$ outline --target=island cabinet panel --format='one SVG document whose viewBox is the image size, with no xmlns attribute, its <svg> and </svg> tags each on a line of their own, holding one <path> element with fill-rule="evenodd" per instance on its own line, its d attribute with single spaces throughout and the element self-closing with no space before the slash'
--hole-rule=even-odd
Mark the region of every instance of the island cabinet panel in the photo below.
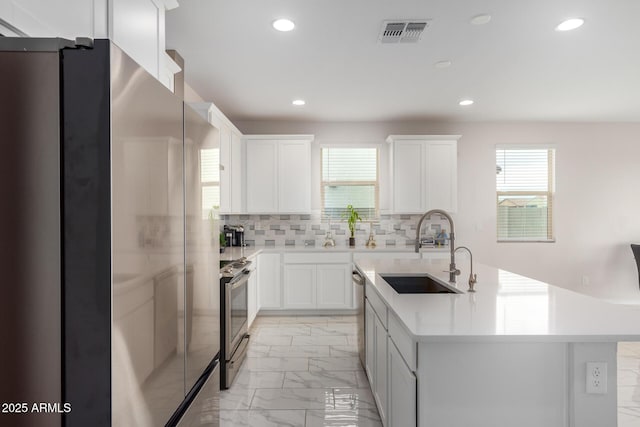
<svg viewBox="0 0 640 427">
<path fill-rule="evenodd" d="M 404 362 L 403 358 L 391 339 L 389 339 L 388 346 L 388 373 L 389 387 L 387 425 L 395 427 L 416 427 L 417 423 L 417 383 L 415 375 Z"/>
<path fill-rule="evenodd" d="M 387 373 L 388 345 L 387 332 L 378 317 L 374 315 L 375 329 L 375 378 L 374 395 L 381 420 L 384 426 L 388 425 L 387 420 L 388 372 Z"/>
<path fill-rule="evenodd" d="M 572 394 L 584 392 L 585 383 L 576 379 L 576 387 L 570 394 L 568 380 L 569 376 L 568 367 L 572 358 L 568 351 L 568 343 L 469 342 L 437 343 L 420 343 L 418 350 L 418 404 L 420 427 L 445 426 L 451 427 L 486 426 L 505 427 L 509 426 L 528 427 L 583 427 L 616 426 L 602 419 L 595 423 L 590 421 L 580 424 L 567 423 L 570 405 L 569 398 Z M 589 395 L 590 405 L 599 406 L 604 399 Z M 579 371 L 584 372 L 584 363 Z M 612 392 L 615 396 L 615 384 Z"/>
<path fill-rule="evenodd" d="M 370 386 L 373 392 L 375 386 L 375 373 L 374 369 L 375 347 L 375 314 L 368 300 L 366 300 L 365 307 L 365 370 L 369 380 Z"/>
</svg>

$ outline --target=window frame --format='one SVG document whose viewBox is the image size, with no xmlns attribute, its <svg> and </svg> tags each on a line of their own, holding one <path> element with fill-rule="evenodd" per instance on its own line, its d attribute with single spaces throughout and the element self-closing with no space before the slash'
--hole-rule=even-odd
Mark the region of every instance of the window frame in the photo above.
<svg viewBox="0 0 640 427">
<path fill-rule="evenodd" d="M 220 147 L 210 147 L 208 148 L 200 148 L 198 151 L 199 179 L 200 183 L 200 198 L 201 212 L 203 216 L 203 220 L 209 218 L 209 214 L 205 215 L 205 211 L 210 212 L 216 210 L 211 208 L 217 206 L 214 205 L 205 209 L 204 202 L 204 189 L 211 187 L 218 187 L 218 192 L 221 198 L 221 187 L 220 182 L 221 174 L 220 163 L 218 166 L 219 171 L 218 175 L 219 181 L 202 181 L 202 170 L 203 166 L 202 159 L 202 150 L 218 150 L 218 158 L 220 158 Z M 221 200 L 218 200 L 217 208 L 220 209 L 220 204 Z"/>
<path fill-rule="evenodd" d="M 327 218 L 333 220 L 342 220 L 342 218 L 331 217 L 325 213 L 325 185 L 342 186 L 374 186 L 374 204 L 375 202 L 374 216 L 370 218 L 363 218 L 363 222 L 371 222 L 379 220 L 380 214 L 380 144 L 371 143 L 369 144 L 340 144 L 320 145 L 320 208 L 321 218 Z M 324 169 L 323 154 L 323 150 L 328 149 L 341 149 L 339 148 L 352 149 L 376 149 L 376 181 L 325 181 L 323 174 Z"/>
<path fill-rule="evenodd" d="M 555 243 L 555 223 L 553 217 L 553 207 L 555 203 L 555 183 L 557 150 L 555 145 L 551 144 L 543 144 L 537 145 L 496 145 L 494 149 L 494 158 L 497 151 L 502 150 L 547 150 L 547 191 L 498 191 L 497 184 L 495 189 L 496 195 L 495 203 L 496 213 L 496 239 L 497 243 Z M 533 238 L 499 238 L 499 202 L 501 196 L 547 196 L 547 238 L 531 237 Z"/>
</svg>

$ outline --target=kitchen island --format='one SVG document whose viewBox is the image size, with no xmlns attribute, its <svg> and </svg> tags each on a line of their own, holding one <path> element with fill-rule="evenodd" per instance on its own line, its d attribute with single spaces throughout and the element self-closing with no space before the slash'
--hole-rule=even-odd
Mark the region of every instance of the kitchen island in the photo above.
<svg viewBox="0 0 640 427">
<path fill-rule="evenodd" d="M 537 427 L 615 427 L 617 418 L 616 365 L 617 341 L 640 341 L 640 308 L 615 305 L 490 266 L 474 264 L 478 279 L 475 293 L 467 293 L 468 261 L 460 260 L 461 273 L 455 286 L 461 293 L 439 294 L 399 294 L 379 275 L 428 273 L 446 284 L 448 277 L 448 261 L 433 259 L 372 260 L 362 259 L 355 263 L 366 279 L 366 357 L 365 368 L 385 426 L 474 427 L 524 426 Z M 596 370 L 597 377 L 587 374 L 587 362 L 606 363 Z M 595 393 L 587 393 L 587 383 L 595 387 Z"/>
</svg>

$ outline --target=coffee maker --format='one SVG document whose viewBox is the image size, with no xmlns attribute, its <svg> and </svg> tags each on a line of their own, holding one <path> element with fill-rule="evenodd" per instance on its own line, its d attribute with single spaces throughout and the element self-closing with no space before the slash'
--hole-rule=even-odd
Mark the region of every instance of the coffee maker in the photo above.
<svg viewBox="0 0 640 427">
<path fill-rule="evenodd" d="M 244 231 L 244 227 L 241 225 L 224 225 L 223 230 L 227 244 L 227 246 L 245 246 Z"/>
</svg>

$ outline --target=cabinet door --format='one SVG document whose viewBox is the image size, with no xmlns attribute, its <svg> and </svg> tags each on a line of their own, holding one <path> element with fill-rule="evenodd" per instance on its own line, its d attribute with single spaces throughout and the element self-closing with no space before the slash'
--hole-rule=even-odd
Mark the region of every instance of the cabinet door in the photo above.
<svg viewBox="0 0 640 427">
<path fill-rule="evenodd" d="M 315 265 L 307 264 L 293 264 L 284 266 L 284 307 L 294 309 L 305 309 L 316 308 L 316 269 Z"/>
<path fill-rule="evenodd" d="M 251 326 L 257 314 L 258 310 L 258 305 L 257 296 L 258 298 L 257 289 L 257 277 L 255 269 L 249 278 L 248 283 L 248 327 L 252 327 Z"/>
<path fill-rule="evenodd" d="M 374 392 L 375 388 L 375 314 L 368 300 L 365 300 L 365 368 L 369 381 L 372 393 Z"/>
<path fill-rule="evenodd" d="M 374 314 L 375 324 L 375 381 L 374 394 L 378 407 L 379 412 L 383 425 L 387 425 L 387 409 L 388 405 L 387 400 L 388 390 L 387 361 L 388 350 L 387 347 L 387 332 L 378 317 Z"/>
<path fill-rule="evenodd" d="M 393 160 L 393 208 L 395 213 L 418 213 L 424 211 L 424 195 L 426 190 L 424 181 L 423 166 L 423 152 L 424 142 L 420 141 L 398 141 L 394 143 Z"/>
<path fill-rule="evenodd" d="M 231 190 L 232 182 L 231 178 L 232 162 L 231 132 L 229 127 L 226 123 L 221 123 L 220 132 L 220 213 L 226 213 L 231 212 Z"/>
<path fill-rule="evenodd" d="M 266 140 L 248 140 L 246 146 L 246 200 L 248 213 L 273 213 L 278 211 L 278 175 L 277 142 Z"/>
<path fill-rule="evenodd" d="M 425 210 L 438 208 L 443 209 L 449 212 L 455 212 L 457 209 L 457 145 L 455 141 L 430 141 L 427 146 L 426 159 L 426 172 L 427 176 L 426 181 L 427 188 L 426 195 L 427 200 Z"/>
<path fill-rule="evenodd" d="M 278 188 L 279 202 L 278 211 L 285 213 L 308 212 L 311 210 L 311 174 L 310 143 L 307 141 L 279 141 L 278 168 Z"/>
<path fill-rule="evenodd" d="M 389 337 L 388 344 L 388 374 L 389 388 L 388 425 L 396 427 L 416 427 L 417 423 L 417 400 L 417 384 L 415 376 L 405 363 L 397 349 Z"/>
<path fill-rule="evenodd" d="M 259 304 L 260 308 L 273 309 L 282 309 L 281 297 L 280 266 L 280 254 L 260 254 L 258 257 L 258 265 L 257 269 Z"/>
<path fill-rule="evenodd" d="M 317 308 L 321 309 L 338 308 L 352 308 L 353 302 L 353 287 L 351 279 L 351 271 L 350 264 L 317 264 Z"/>
<path fill-rule="evenodd" d="M 231 138 L 231 163 L 229 172 L 231 176 L 230 197 L 231 204 L 230 209 L 232 213 L 240 213 L 242 210 L 242 153 L 241 134 L 232 129 Z"/>
</svg>

